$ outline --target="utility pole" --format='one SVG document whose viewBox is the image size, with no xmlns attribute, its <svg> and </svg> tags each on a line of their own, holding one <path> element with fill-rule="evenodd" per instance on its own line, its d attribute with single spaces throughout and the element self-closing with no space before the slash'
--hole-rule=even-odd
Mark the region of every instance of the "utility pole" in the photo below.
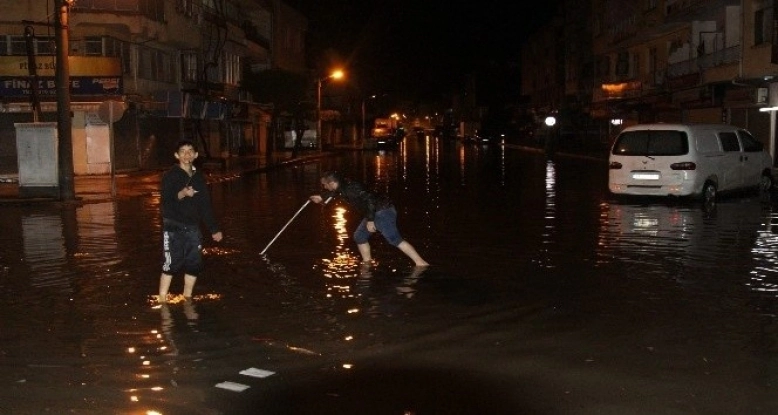
<svg viewBox="0 0 778 415">
<path fill-rule="evenodd" d="M 31 104 L 31 108 L 33 115 L 33 122 L 38 123 L 41 118 L 41 107 L 39 98 L 37 68 L 34 49 L 35 37 L 34 29 L 30 24 L 25 27 L 25 37 L 27 53 L 28 71 L 30 78 Z"/>
<path fill-rule="evenodd" d="M 69 37 L 68 33 L 69 9 L 74 0 L 60 0 L 55 27 L 56 61 L 57 117 L 58 155 L 60 199 L 64 201 L 75 201 L 73 156 L 72 149 L 72 124 L 70 104 L 70 80 L 68 59 L 69 49 Z"/>
</svg>

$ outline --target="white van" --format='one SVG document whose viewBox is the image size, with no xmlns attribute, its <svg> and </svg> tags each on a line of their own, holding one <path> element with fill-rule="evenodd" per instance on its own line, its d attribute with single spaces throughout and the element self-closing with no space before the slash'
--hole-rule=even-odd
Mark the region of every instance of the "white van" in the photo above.
<svg viewBox="0 0 778 415">
<path fill-rule="evenodd" d="M 756 187 L 766 192 L 773 186 L 772 168 L 773 160 L 762 144 L 744 129 L 724 124 L 681 124 L 657 123 L 652 124 L 641 124 L 625 128 L 615 139 L 609 155 L 609 191 L 619 195 L 669 196 L 691 196 L 714 200 L 718 192 L 726 192 Z"/>
</svg>

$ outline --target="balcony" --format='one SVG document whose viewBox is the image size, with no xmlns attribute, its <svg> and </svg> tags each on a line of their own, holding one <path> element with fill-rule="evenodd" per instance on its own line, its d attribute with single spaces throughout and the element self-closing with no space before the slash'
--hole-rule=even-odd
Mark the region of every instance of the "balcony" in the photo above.
<svg viewBox="0 0 778 415">
<path fill-rule="evenodd" d="M 78 0 L 73 7 L 74 11 L 82 12 L 94 12 L 103 13 L 108 12 L 117 14 L 136 15 L 142 15 L 154 21 L 161 22 L 165 22 L 164 1 L 138 0 Z"/>
<path fill-rule="evenodd" d="M 256 25 L 254 25 L 250 20 L 244 20 L 241 24 L 241 28 L 243 31 L 246 39 L 255 43 L 265 48 L 266 49 L 270 49 L 270 40 L 259 34 L 259 31 Z"/>
<path fill-rule="evenodd" d="M 676 78 L 695 73 L 719 66 L 738 62 L 741 58 L 741 52 L 739 46 L 718 50 L 708 54 L 692 59 L 672 64 L 667 67 L 667 76 L 670 78 Z"/>
</svg>

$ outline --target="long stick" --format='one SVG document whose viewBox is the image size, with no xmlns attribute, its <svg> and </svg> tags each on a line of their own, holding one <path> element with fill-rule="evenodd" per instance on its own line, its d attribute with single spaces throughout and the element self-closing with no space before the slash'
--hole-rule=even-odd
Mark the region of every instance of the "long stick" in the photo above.
<svg viewBox="0 0 778 415">
<path fill-rule="evenodd" d="M 298 210 L 292 217 L 281 229 L 275 236 L 261 252 L 262 253 L 259 254 L 264 255 L 267 250 L 270 246 L 281 234 L 301 212 L 310 202 L 310 200 L 307 200 Z"/>
<path fill-rule="evenodd" d="M 301 212 L 310 202 L 310 199 L 304 203 L 286 224 L 282 228 L 268 244 L 259 254 L 264 255 L 267 250 L 270 246 L 281 234 Z M 333 197 L 329 197 L 324 203 L 326 205 Z"/>
</svg>

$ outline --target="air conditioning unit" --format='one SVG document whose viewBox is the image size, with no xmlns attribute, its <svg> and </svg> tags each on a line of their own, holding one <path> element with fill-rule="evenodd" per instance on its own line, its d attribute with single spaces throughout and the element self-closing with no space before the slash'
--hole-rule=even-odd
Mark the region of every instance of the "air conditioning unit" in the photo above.
<svg viewBox="0 0 778 415">
<path fill-rule="evenodd" d="M 768 92 L 768 88 L 757 88 L 756 92 L 755 103 L 758 104 L 767 104 L 769 95 Z"/>
</svg>

